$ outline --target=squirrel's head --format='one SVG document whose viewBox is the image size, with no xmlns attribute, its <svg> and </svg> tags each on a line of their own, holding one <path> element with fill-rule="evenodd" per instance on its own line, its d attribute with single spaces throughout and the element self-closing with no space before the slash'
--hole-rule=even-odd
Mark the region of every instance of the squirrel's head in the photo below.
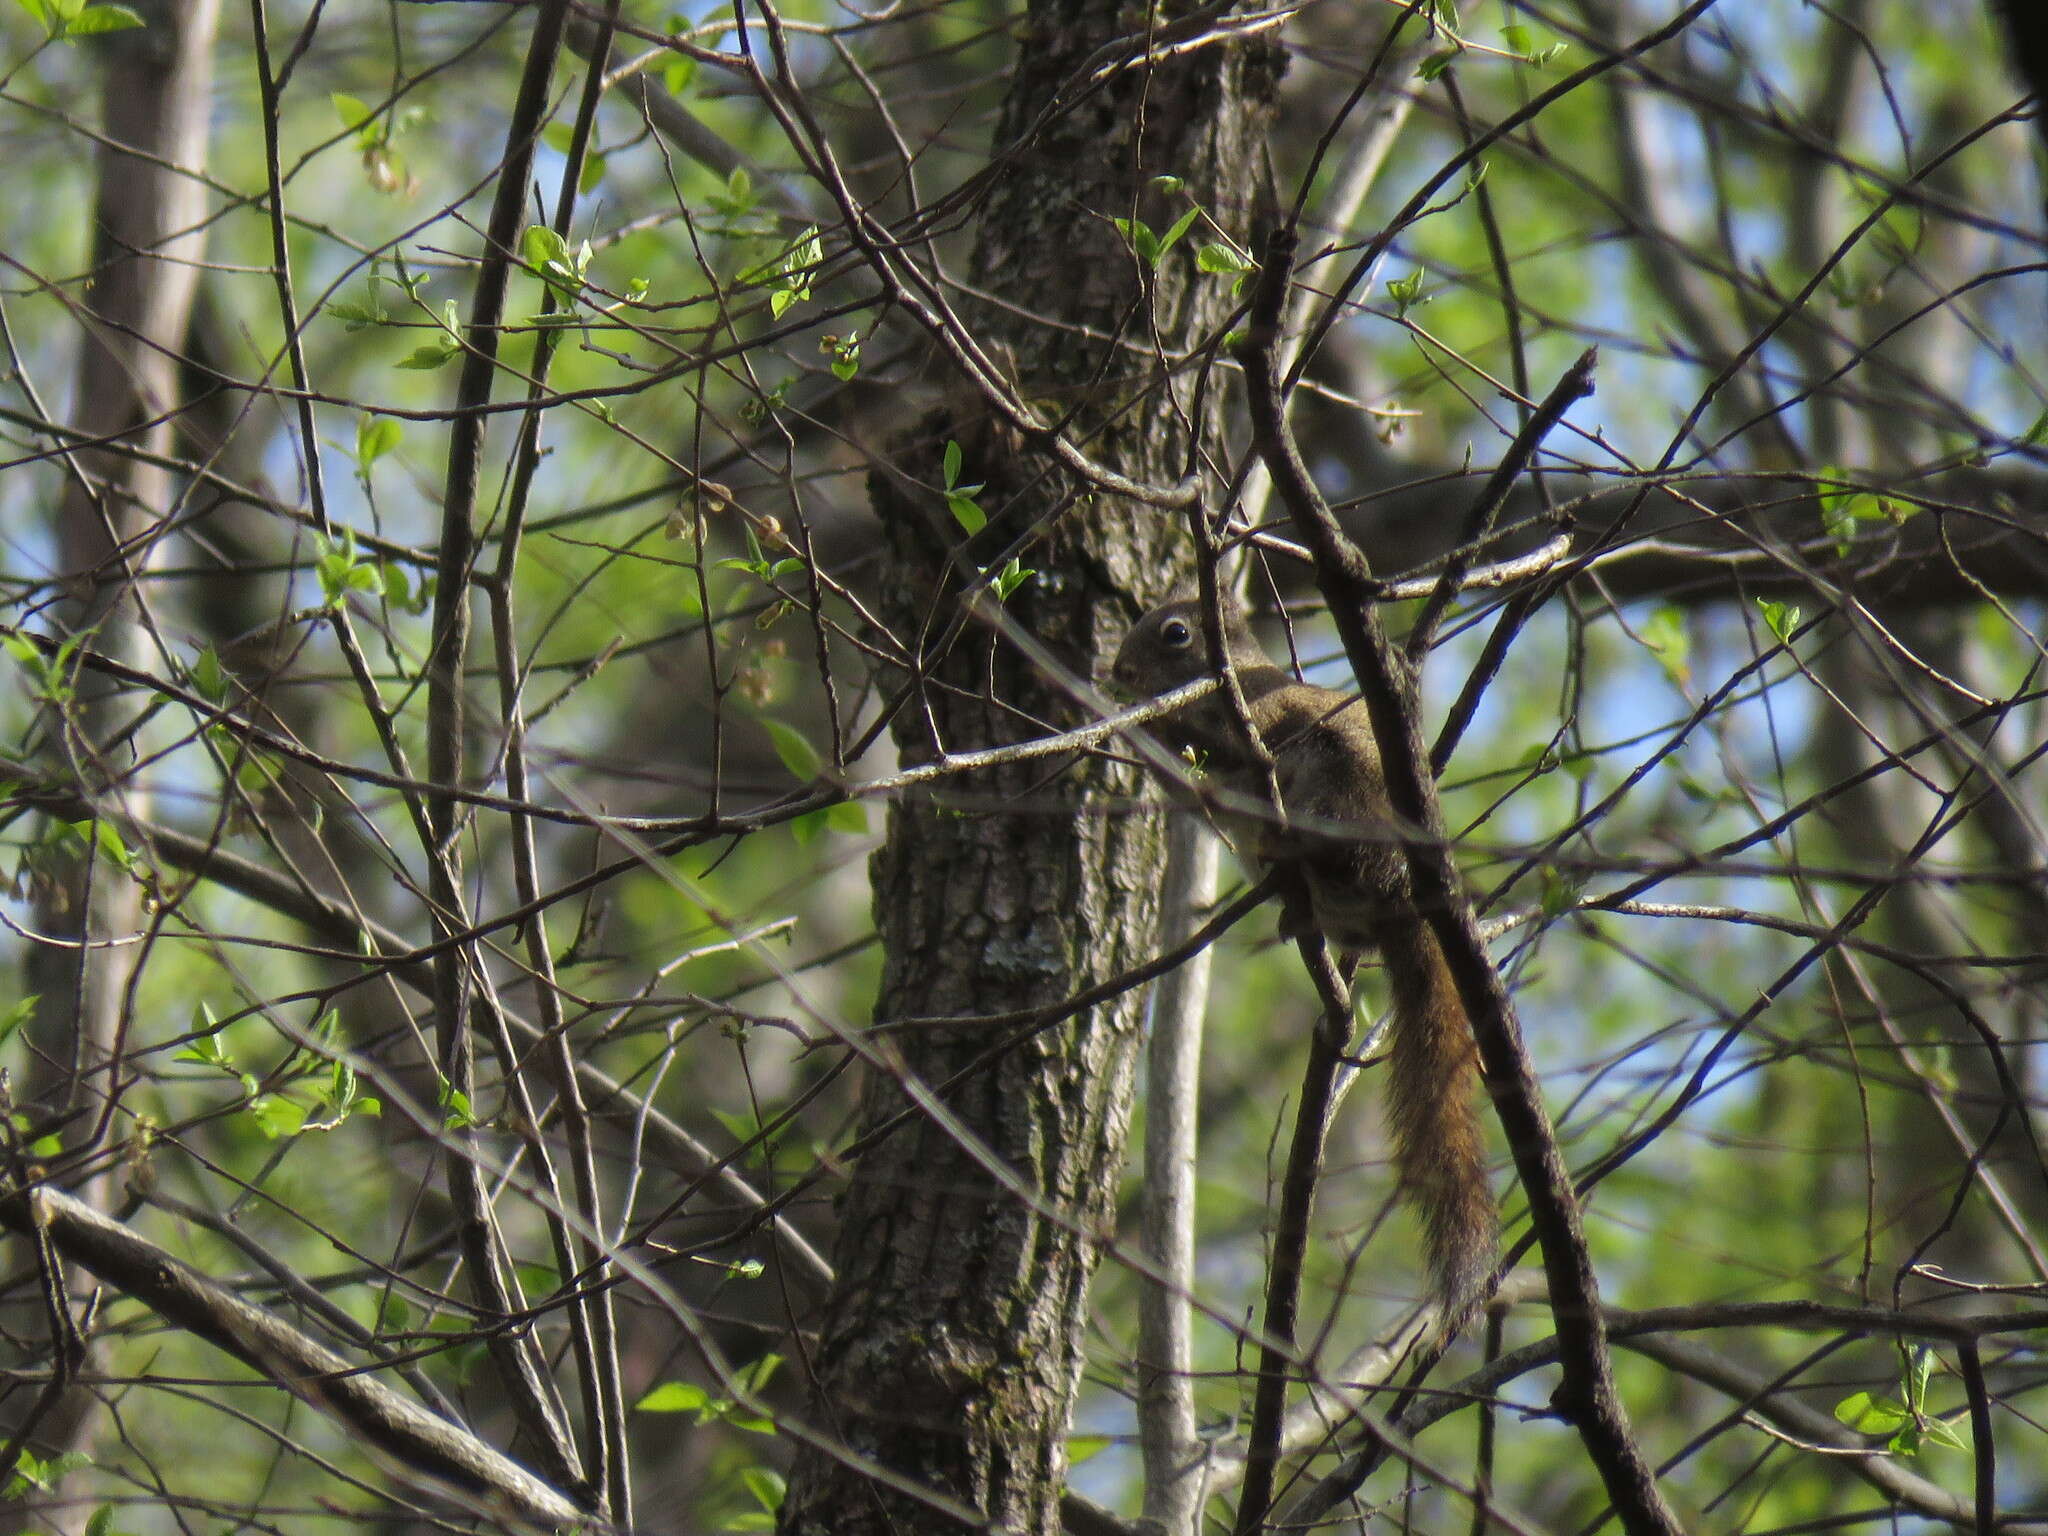
<svg viewBox="0 0 2048 1536">
<path fill-rule="evenodd" d="M 1112 675 L 1120 686 L 1140 697 L 1153 697 L 1213 674 L 1202 603 L 1196 594 L 1177 594 L 1140 618 L 1125 635 L 1112 666 Z M 1235 668 L 1269 663 L 1252 635 L 1241 612 L 1226 600 L 1222 609 L 1225 650 Z"/>
</svg>

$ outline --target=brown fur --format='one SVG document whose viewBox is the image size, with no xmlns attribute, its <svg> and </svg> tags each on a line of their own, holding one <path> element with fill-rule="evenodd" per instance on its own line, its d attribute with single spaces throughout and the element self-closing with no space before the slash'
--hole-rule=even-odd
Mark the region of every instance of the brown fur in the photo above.
<svg viewBox="0 0 2048 1536">
<path fill-rule="evenodd" d="M 1227 689 L 1212 693 L 1153 724 L 1166 743 L 1198 756 L 1218 826 L 1243 857 L 1257 865 L 1295 864 L 1309 893 L 1308 921 L 1340 950 L 1378 952 L 1391 987 L 1390 1066 L 1385 1090 L 1400 1187 L 1420 1215 L 1445 1329 L 1456 1326 L 1482 1301 L 1497 1248 L 1497 1217 L 1488 1180 L 1484 1133 L 1474 1105 L 1479 1066 L 1466 1013 L 1435 936 L 1413 902 L 1406 855 L 1395 836 L 1376 745 L 1364 706 L 1345 694 L 1298 682 L 1270 661 L 1235 610 L 1225 610 L 1223 641 L 1251 724 L 1271 761 L 1270 769 L 1250 747 Z M 1181 596 L 1149 612 L 1126 634 L 1113 667 L 1117 680 L 1137 694 L 1157 695 L 1213 673 L 1200 603 Z"/>
</svg>

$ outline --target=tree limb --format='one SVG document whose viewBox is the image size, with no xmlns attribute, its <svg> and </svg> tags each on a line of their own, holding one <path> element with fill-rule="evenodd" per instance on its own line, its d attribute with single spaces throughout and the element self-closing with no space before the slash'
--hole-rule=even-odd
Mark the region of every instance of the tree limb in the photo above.
<svg viewBox="0 0 2048 1536">
<path fill-rule="evenodd" d="M 45 1236 L 61 1255 L 161 1315 L 166 1321 L 215 1345 L 264 1377 L 341 1423 L 368 1445 L 397 1463 L 402 1472 L 464 1503 L 503 1507 L 550 1525 L 587 1526 L 588 1512 L 469 1432 L 440 1418 L 353 1364 L 136 1233 L 55 1188 L 40 1186 L 0 1197 L 0 1224 L 27 1237 Z"/>
</svg>

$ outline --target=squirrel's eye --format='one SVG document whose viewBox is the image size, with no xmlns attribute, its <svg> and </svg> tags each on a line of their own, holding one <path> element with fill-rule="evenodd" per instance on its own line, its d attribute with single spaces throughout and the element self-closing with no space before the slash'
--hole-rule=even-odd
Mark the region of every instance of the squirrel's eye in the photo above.
<svg viewBox="0 0 2048 1536">
<path fill-rule="evenodd" d="M 1166 621 L 1161 627 L 1161 637 L 1165 644 L 1174 648 L 1185 648 L 1192 640 L 1192 630 L 1188 624 L 1177 618 Z"/>
</svg>

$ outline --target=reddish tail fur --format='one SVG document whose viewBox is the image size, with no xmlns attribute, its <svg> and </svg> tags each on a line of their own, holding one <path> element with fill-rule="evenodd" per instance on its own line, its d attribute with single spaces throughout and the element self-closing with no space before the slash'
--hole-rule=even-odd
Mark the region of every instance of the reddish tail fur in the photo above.
<svg viewBox="0 0 2048 1536">
<path fill-rule="evenodd" d="M 1422 1220 L 1429 1264 L 1442 1310 L 1441 1331 L 1454 1330 L 1484 1301 L 1498 1249 L 1498 1219 L 1488 1176 L 1485 1138 L 1475 1102 L 1479 1081 L 1477 1053 L 1460 996 L 1433 933 L 1420 917 L 1411 912 L 1378 924 L 1375 936 L 1393 991 L 1389 1077 L 1384 1089 L 1400 1185 Z"/>
</svg>

